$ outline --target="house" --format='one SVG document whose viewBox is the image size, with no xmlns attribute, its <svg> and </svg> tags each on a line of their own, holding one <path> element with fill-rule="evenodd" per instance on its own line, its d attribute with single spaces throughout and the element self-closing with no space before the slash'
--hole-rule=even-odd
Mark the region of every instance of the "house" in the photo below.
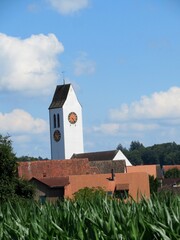
<svg viewBox="0 0 180 240">
<path fill-rule="evenodd" d="M 166 178 L 162 179 L 162 181 L 161 188 L 159 188 L 159 192 L 164 191 L 170 191 L 172 193 L 179 194 L 180 196 L 180 178 Z"/>
<path fill-rule="evenodd" d="M 124 160 L 101 160 L 100 156 L 96 158 L 94 155 L 94 159 L 90 161 L 88 158 L 76 158 L 64 160 L 47 160 L 27 162 L 18 162 L 18 172 L 19 176 L 26 179 L 35 184 L 36 188 L 36 194 L 35 198 L 43 201 L 46 199 L 53 202 L 60 198 L 72 198 L 74 193 L 82 188 L 89 187 L 99 187 L 103 188 L 107 192 L 113 194 L 118 194 L 122 196 L 125 192 L 129 194 L 136 200 L 138 200 L 138 195 L 144 195 L 149 198 L 149 181 L 147 173 L 126 173 L 126 165 Z"/>
<path fill-rule="evenodd" d="M 174 168 L 178 168 L 176 169 L 180 170 L 180 165 L 163 165 L 163 171 L 165 172 Z"/>
<path fill-rule="evenodd" d="M 112 160 L 112 161 L 116 160 L 121 160 L 125 161 L 126 166 L 132 166 L 132 164 L 130 162 L 122 152 L 121 150 L 112 150 L 108 151 L 103 151 L 95 152 L 83 153 L 73 154 L 71 158 L 71 159 L 78 158 L 78 159 L 83 158 L 88 158 L 91 163 L 94 162 L 99 161 L 103 161 Z"/>
<path fill-rule="evenodd" d="M 35 178 L 41 179 L 46 177 L 47 178 L 51 178 L 67 176 L 74 175 L 95 174 L 111 173 L 112 169 L 116 173 L 125 173 L 126 171 L 125 161 L 113 161 L 109 160 L 105 161 L 100 161 L 90 162 L 88 158 L 83 158 L 77 159 L 55 160 L 43 160 L 39 161 L 23 162 L 19 162 L 18 165 L 18 176 L 26 179 L 29 180 L 34 177 Z"/>
<path fill-rule="evenodd" d="M 149 182 L 148 173 L 117 173 L 112 176 L 112 174 L 97 174 L 75 175 L 71 175 L 67 177 L 51 178 L 42 178 L 40 179 L 36 178 L 32 178 L 30 181 L 36 185 L 36 194 L 35 199 L 43 201 L 46 199 L 49 201 L 54 202 L 59 199 L 64 198 L 73 198 L 73 194 L 83 188 L 88 187 L 90 188 L 95 187 L 99 187 L 105 190 L 109 194 L 114 194 L 119 197 L 124 198 L 129 194 L 133 199 L 137 201 L 143 196 L 150 198 Z"/>
<path fill-rule="evenodd" d="M 162 169 L 160 165 L 155 165 L 156 164 L 152 165 L 141 165 L 131 166 L 127 166 L 127 173 L 133 173 L 142 172 L 146 172 L 148 175 L 153 176 L 154 176 L 154 178 L 162 179 L 163 177 L 163 173 Z"/>
<path fill-rule="evenodd" d="M 35 200 L 39 200 L 43 203 L 47 200 L 51 202 L 54 202 L 59 199 L 63 199 L 65 196 L 65 192 L 64 190 L 65 186 L 69 184 L 69 177 L 63 177 L 45 178 L 40 178 L 40 179 L 33 177 L 32 179 L 31 177 L 30 183 L 34 184 L 36 187 L 35 196 Z"/>
</svg>

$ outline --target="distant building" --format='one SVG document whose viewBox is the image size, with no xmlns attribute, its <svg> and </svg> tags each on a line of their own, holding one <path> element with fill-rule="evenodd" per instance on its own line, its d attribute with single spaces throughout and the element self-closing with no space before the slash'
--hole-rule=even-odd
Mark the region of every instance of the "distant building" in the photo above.
<svg viewBox="0 0 180 240">
<path fill-rule="evenodd" d="M 155 165 L 156 164 L 152 165 L 141 165 L 131 166 L 127 166 L 127 173 L 133 173 L 142 172 L 146 172 L 148 175 L 153 176 L 154 176 L 154 178 L 162 179 L 163 177 L 163 173 L 162 169 L 160 165 Z"/>
<path fill-rule="evenodd" d="M 39 179 L 37 178 L 33 178 L 29 181 L 36 185 L 36 194 L 35 199 L 38 200 L 45 200 L 45 199 L 49 201 L 54 202 L 59 199 L 64 198 L 72 198 L 74 193 L 86 187 L 92 188 L 92 187 L 104 189 L 107 193 L 111 195 L 115 194 L 123 198 L 129 195 L 136 201 L 137 201 L 143 197 L 150 198 L 149 183 L 149 179 L 147 173 L 129 173 L 131 174 L 116 173 L 113 180 L 111 174 L 99 174 L 93 175 L 95 174 L 83 175 L 71 175 L 67 177 L 51 178 L 43 178 Z"/>
<path fill-rule="evenodd" d="M 127 193 L 137 201 L 142 195 L 149 198 L 150 194 L 149 187 L 149 179 L 147 173 L 126 173 L 126 166 L 125 161 L 121 160 L 110 160 L 90 161 L 86 158 L 83 159 L 57 160 L 36 161 L 32 162 L 19 162 L 18 166 L 18 170 L 19 176 L 24 178 L 35 184 L 36 188 L 36 199 L 44 200 L 55 201 L 59 198 L 64 198 L 68 197 L 72 198 L 74 193 L 83 188 L 88 187 L 100 187 L 104 189 L 108 194 L 118 194 L 122 197 L 124 193 Z"/>
</svg>

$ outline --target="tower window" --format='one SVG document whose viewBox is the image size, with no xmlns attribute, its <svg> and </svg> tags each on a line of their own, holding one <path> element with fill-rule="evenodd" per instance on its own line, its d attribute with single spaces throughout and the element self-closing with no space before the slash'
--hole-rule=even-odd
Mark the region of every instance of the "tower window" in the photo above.
<svg viewBox="0 0 180 240">
<path fill-rule="evenodd" d="M 56 128 L 56 115 L 54 113 L 53 117 L 54 123 L 54 128 Z"/>
<path fill-rule="evenodd" d="M 60 125 L 60 117 L 58 113 L 57 115 L 57 126 L 59 129 Z"/>
</svg>

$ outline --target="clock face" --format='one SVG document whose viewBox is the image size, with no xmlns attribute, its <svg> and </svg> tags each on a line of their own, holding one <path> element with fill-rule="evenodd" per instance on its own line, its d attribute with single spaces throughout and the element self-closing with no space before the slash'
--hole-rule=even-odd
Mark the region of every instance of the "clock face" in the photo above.
<svg viewBox="0 0 180 240">
<path fill-rule="evenodd" d="M 59 130 L 55 130 L 53 136 L 55 141 L 58 142 L 60 140 L 61 136 L 61 134 Z"/>
<path fill-rule="evenodd" d="M 75 112 L 71 112 L 70 114 L 69 112 L 68 119 L 71 124 L 75 124 L 77 121 L 77 114 Z"/>
</svg>

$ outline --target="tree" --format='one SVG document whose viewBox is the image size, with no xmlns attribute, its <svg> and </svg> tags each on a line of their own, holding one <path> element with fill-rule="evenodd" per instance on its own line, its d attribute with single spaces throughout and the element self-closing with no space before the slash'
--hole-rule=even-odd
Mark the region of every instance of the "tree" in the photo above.
<svg viewBox="0 0 180 240">
<path fill-rule="evenodd" d="M 139 150 L 144 149 L 144 148 L 143 144 L 138 141 L 132 141 L 130 145 L 130 147 L 129 151 Z"/>
<path fill-rule="evenodd" d="M 14 196 L 15 192 L 15 179 L 17 176 L 17 168 L 15 154 L 13 153 L 12 144 L 11 140 L 10 140 L 9 136 L 3 137 L 1 134 L 0 137 L 0 200 L 4 200 L 13 196 Z"/>
<path fill-rule="evenodd" d="M 10 140 L 10 136 L 7 136 L 3 137 L 0 133 L 0 201 L 5 201 L 6 199 L 10 199 L 16 197 L 16 196 L 29 197 L 33 195 L 33 191 L 32 188 L 29 183 L 18 178 L 18 171 L 16 159 L 17 159 L 13 151 L 12 145 L 12 141 Z"/>
<path fill-rule="evenodd" d="M 12 143 L 9 136 L 7 136 L 3 137 L 0 133 L 0 180 L 8 181 L 14 179 L 16 176 L 17 178 L 17 166 L 15 154 L 13 152 Z"/>
<path fill-rule="evenodd" d="M 158 188 L 160 185 L 160 183 L 158 179 L 156 178 L 154 178 L 154 176 L 149 175 L 149 180 L 150 188 L 150 192 L 151 194 L 156 193 L 157 193 L 158 189 Z"/>
<path fill-rule="evenodd" d="M 100 187 L 95 188 L 95 187 L 92 188 L 86 187 L 82 189 L 81 189 L 78 191 L 74 193 L 74 200 L 77 201 L 85 203 L 87 202 L 91 202 L 96 203 L 94 202 L 103 199 L 101 198 L 106 196 L 106 193 L 104 189 Z"/>
<path fill-rule="evenodd" d="M 134 165 L 139 165 L 143 164 L 143 162 L 141 156 L 141 152 L 137 150 L 134 150 L 130 152 L 129 153 L 127 156 L 130 162 Z"/>
<path fill-rule="evenodd" d="M 179 169 L 175 167 L 175 168 L 170 169 L 165 172 L 164 177 L 167 178 L 180 178 L 180 170 Z"/>
<path fill-rule="evenodd" d="M 129 151 L 124 147 L 123 148 L 122 144 L 119 144 L 116 149 L 119 150 L 121 150 L 123 152 Z"/>
<path fill-rule="evenodd" d="M 142 154 L 143 165 L 144 163 L 145 165 L 152 164 L 156 164 L 160 163 L 158 161 L 158 157 L 155 151 L 154 151 L 150 149 L 146 148 L 146 149 Z"/>
</svg>

